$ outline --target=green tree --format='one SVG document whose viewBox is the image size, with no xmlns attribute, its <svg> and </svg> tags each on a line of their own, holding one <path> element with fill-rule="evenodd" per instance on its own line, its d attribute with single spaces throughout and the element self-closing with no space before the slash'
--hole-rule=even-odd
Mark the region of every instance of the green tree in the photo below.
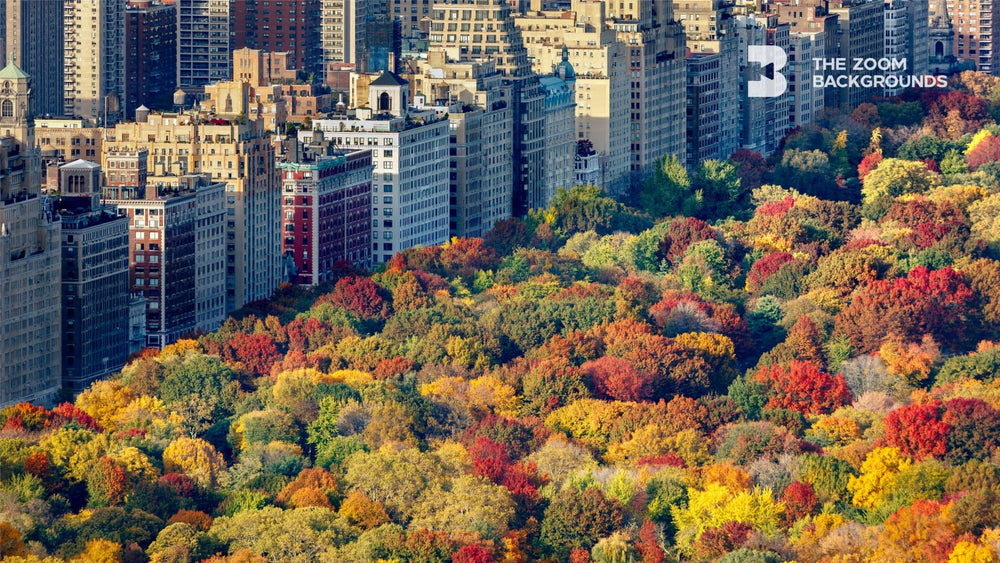
<svg viewBox="0 0 1000 563">
<path fill-rule="evenodd" d="M 551 552 L 562 559 L 566 559 L 570 551 L 575 548 L 590 549 L 600 538 L 608 536 L 620 528 L 624 522 L 625 514 L 619 503 L 606 497 L 599 489 L 592 487 L 582 491 L 576 487 L 569 486 L 557 495 L 546 510 L 541 529 L 541 540 Z"/>
<path fill-rule="evenodd" d="M 896 197 L 907 194 L 920 194 L 928 191 L 939 183 L 939 176 L 928 169 L 926 163 L 903 160 L 896 158 L 890 158 L 884 160 L 864 178 L 862 191 L 866 215 L 873 217 L 882 217 Z"/>
<path fill-rule="evenodd" d="M 701 162 L 699 166 L 693 182 L 693 201 L 690 197 L 684 209 L 686 215 L 691 215 L 707 220 L 742 215 L 741 205 L 744 194 L 742 188 L 737 166 L 731 161 L 710 159 Z"/>
<path fill-rule="evenodd" d="M 516 506 L 509 492 L 505 487 L 493 484 L 487 479 L 470 475 L 464 475 L 451 480 L 446 488 L 441 485 L 426 489 L 413 508 L 413 519 L 409 525 L 413 528 L 425 527 L 429 529 L 453 532 L 479 532 L 483 538 L 499 541 L 508 531 L 508 525 L 514 515 Z"/>
<path fill-rule="evenodd" d="M 682 212 L 684 203 L 690 194 L 691 180 L 685 167 L 675 155 L 668 155 L 658 161 L 652 176 L 646 179 L 638 199 L 639 206 L 653 217 L 663 217 Z"/>
</svg>

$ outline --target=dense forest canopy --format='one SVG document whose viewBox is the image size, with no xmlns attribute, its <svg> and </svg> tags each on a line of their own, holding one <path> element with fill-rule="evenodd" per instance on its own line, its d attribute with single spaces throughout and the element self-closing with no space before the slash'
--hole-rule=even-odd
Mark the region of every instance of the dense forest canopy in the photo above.
<svg viewBox="0 0 1000 563">
<path fill-rule="evenodd" d="M 549 208 L 500 224 L 484 238 L 408 250 L 375 274 L 344 270 L 335 282 L 314 290 L 284 286 L 273 299 L 241 310 L 218 330 L 134 358 L 121 373 L 51 410 L 24 403 L 0 411 L 0 554 L 7 561 L 186 561 L 639 562 L 905 561 L 992 562 L 1000 558 L 1000 79 L 966 72 L 945 92 L 923 92 L 860 107 L 849 115 L 827 114 L 818 124 L 794 131 L 771 159 L 746 151 L 688 169 L 668 158 L 643 185 L 617 202 L 591 186 L 561 191 Z"/>
</svg>

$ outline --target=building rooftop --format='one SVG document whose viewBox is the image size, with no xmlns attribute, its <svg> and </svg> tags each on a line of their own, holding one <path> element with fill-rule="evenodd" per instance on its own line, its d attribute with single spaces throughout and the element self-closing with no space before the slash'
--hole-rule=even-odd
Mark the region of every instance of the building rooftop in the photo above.
<svg viewBox="0 0 1000 563">
<path fill-rule="evenodd" d="M 60 169 L 73 170 L 77 169 L 82 170 L 91 170 L 100 168 L 99 164 L 89 161 L 81 159 L 78 159 L 74 161 L 59 167 Z"/>
<path fill-rule="evenodd" d="M 394 73 L 389 71 L 384 71 L 380 76 L 370 83 L 370 86 L 403 86 L 408 84 L 409 82 Z"/>
<path fill-rule="evenodd" d="M 17 79 L 30 78 L 30 75 L 17 66 L 14 62 L 14 54 L 11 52 L 7 66 L 0 70 L 0 79 Z"/>
</svg>

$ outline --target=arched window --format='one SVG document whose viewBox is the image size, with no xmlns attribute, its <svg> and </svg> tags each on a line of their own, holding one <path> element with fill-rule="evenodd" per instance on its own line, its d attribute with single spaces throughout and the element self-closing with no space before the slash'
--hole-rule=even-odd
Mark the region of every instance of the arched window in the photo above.
<svg viewBox="0 0 1000 563">
<path fill-rule="evenodd" d="M 379 96 L 378 109 L 380 111 L 391 111 L 391 106 L 390 97 L 388 93 L 384 92 Z"/>
<path fill-rule="evenodd" d="M 944 54 L 943 42 L 939 41 L 935 43 L 935 57 L 939 58 L 943 58 Z"/>
<path fill-rule="evenodd" d="M 5 117 L 5 118 L 14 116 L 14 105 L 12 101 L 8 99 L 3 101 L 0 105 L 0 117 Z"/>
</svg>

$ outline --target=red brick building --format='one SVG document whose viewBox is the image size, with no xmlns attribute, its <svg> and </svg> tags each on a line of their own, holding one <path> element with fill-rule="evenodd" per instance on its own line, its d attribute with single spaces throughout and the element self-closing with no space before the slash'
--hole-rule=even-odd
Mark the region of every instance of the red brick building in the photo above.
<svg viewBox="0 0 1000 563">
<path fill-rule="evenodd" d="M 232 49 L 248 48 L 274 52 L 289 52 L 291 58 L 290 63 L 292 68 L 319 73 L 321 69 L 321 57 L 319 25 L 320 17 L 320 0 L 233 0 L 231 11 L 233 39 Z"/>
<path fill-rule="evenodd" d="M 306 153 L 299 162 L 278 164 L 282 179 L 282 214 L 283 252 L 288 260 L 294 264 L 293 279 L 296 284 L 315 285 L 328 280 L 338 263 L 347 263 L 359 267 L 369 267 L 371 263 L 371 222 L 372 154 L 367 149 L 349 152 L 335 153 L 328 156 Z"/>
</svg>

